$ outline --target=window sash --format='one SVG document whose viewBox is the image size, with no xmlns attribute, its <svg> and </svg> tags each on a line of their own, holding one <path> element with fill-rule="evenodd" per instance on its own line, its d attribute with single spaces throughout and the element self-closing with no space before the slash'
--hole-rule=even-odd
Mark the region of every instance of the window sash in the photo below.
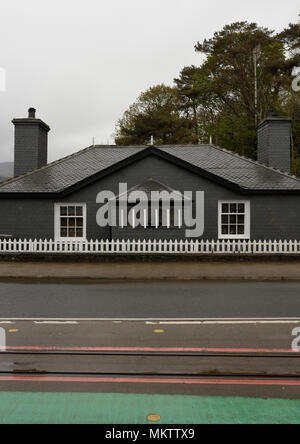
<svg viewBox="0 0 300 444">
<path fill-rule="evenodd" d="M 64 203 L 60 204 L 55 204 L 55 239 L 70 240 L 74 239 L 83 240 L 86 238 L 86 204 L 74 203 Z"/>
<path fill-rule="evenodd" d="M 220 239 L 250 239 L 250 201 L 219 201 L 219 205 L 218 209 L 219 215 L 219 220 L 218 235 Z"/>
</svg>

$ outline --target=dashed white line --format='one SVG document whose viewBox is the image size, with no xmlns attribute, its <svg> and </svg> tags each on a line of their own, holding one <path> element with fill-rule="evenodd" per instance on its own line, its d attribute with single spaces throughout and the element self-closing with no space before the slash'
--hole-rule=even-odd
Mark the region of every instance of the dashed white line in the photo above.
<svg viewBox="0 0 300 444">
<path fill-rule="evenodd" d="M 184 319 L 148 318 L 90 318 L 65 318 L 67 319 L 59 318 L 55 319 L 47 318 L 0 318 L 0 324 L 14 324 L 17 322 L 31 322 L 37 325 L 77 325 L 86 322 L 103 322 L 122 323 L 137 322 L 144 323 L 147 325 L 255 325 L 262 324 L 260 325 L 269 324 L 300 324 L 300 318 L 222 318 Z"/>
<path fill-rule="evenodd" d="M 286 320 L 282 321 L 249 321 L 244 320 L 242 321 L 170 321 L 146 322 L 146 324 L 151 325 L 239 325 L 237 324 L 243 325 L 272 324 L 299 324 L 300 320 L 296 321 L 290 321 Z"/>
<path fill-rule="evenodd" d="M 246 318 L 0 318 L 0 322 L 17 321 L 21 321 L 54 322 L 89 322 L 96 321 L 119 322 L 186 322 L 300 322 L 300 317 L 263 317 L 259 318 L 251 317 Z"/>
<path fill-rule="evenodd" d="M 34 324 L 37 324 L 42 325 L 40 324 L 49 325 L 62 325 L 60 324 L 67 325 L 76 325 L 79 323 L 76 321 L 34 321 Z"/>
</svg>

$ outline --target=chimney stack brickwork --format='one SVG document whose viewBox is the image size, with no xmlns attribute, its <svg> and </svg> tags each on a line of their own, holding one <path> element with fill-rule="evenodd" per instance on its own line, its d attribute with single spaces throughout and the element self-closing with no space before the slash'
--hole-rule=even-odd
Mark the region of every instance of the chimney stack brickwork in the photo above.
<svg viewBox="0 0 300 444">
<path fill-rule="evenodd" d="M 291 119 L 287 117 L 279 117 L 273 114 L 272 114 L 260 123 L 258 127 L 258 161 L 268 166 L 285 172 L 290 173 L 291 169 L 291 151 L 290 147 L 291 127 Z"/>
<path fill-rule="evenodd" d="M 12 121 L 15 127 L 15 154 L 14 175 L 15 177 L 42 167 L 43 166 L 47 165 L 48 152 L 48 133 L 50 130 L 49 126 L 45 124 L 42 120 L 35 118 L 35 108 L 30 108 L 28 113 L 28 118 L 20 119 L 15 119 Z"/>
</svg>

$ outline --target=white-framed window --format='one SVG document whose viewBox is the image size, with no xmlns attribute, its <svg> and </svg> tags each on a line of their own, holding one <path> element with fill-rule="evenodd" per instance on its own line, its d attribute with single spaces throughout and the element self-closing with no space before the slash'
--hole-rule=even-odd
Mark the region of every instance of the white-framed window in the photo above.
<svg viewBox="0 0 300 444">
<path fill-rule="evenodd" d="M 250 201 L 233 201 L 219 201 L 218 208 L 218 220 L 218 227 L 219 239 L 250 239 Z"/>
<path fill-rule="evenodd" d="M 76 203 L 55 203 L 55 238 L 63 240 L 70 240 L 75 239 L 82 240 L 86 239 L 86 221 L 87 217 L 86 204 Z"/>
</svg>

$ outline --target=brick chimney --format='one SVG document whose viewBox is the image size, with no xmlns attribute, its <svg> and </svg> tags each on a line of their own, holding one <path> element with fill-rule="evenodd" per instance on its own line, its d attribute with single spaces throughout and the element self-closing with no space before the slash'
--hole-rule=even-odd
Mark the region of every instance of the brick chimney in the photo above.
<svg viewBox="0 0 300 444">
<path fill-rule="evenodd" d="M 47 164 L 47 159 L 48 133 L 50 130 L 49 126 L 45 124 L 42 120 L 36 118 L 36 111 L 33 107 L 28 110 L 28 118 L 15 119 L 11 122 L 15 125 L 15 148 L 14 161 L 14 176 L 18 176 L 42 167 Z"/>
<path fill-rule="evenodd" d="M 291 133 L 291 119 L 287 117 L 279 117 L 274 111 L 270 111 L 268 117 L 261 122 L 258 126 L 258 161 L 266 165 L 290 174 L 291 166 L 291 147 L 290 143 Z"/>
</svg>

